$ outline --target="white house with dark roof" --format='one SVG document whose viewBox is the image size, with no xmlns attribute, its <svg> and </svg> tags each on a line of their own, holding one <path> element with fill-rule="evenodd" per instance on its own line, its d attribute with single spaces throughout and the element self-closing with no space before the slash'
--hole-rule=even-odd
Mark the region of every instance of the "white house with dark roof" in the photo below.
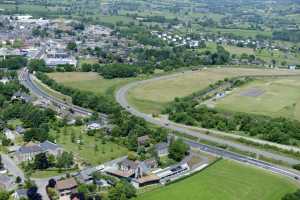
<svg viewBox="0 0 300 200">
<path fill-rule="evenodd" d="M 33 160 L 36 155 L 44 152 L 44 149 L 37 144 L 33 143 L 34 142 L 30 142 L 25 145 L 20 147 L 16 152 L 16 158 L 18 162 L 21 162 Z"/>
<path fill-rule="evenodd" d="M 15 153 L 17 161 L 20 162 L 28 161 L 33 160 L 36 155 L 42 153 L 47 153 L 55 156 L 55 157 L 59 155 L 63 152 L 63 148 L 62 148 L 58 145 L 49 141 L 45 141 L 45 142 L 37 144 L 32 142 L 30 142 L 25 145 L 20 147 Z"/>
</svg>

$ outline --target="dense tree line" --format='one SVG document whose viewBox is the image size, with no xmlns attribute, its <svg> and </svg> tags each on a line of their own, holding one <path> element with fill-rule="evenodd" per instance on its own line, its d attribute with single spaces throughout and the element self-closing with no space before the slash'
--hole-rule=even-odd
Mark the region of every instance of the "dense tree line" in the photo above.
<svg viewBox="0 0 300 200">
<path fill-rule="evenodd" d="M 299 129 L 300 127 L 300 122 L 291 120 L 284 118 L 275 118 L 242 113 L 232 113 L 209 108 L 205 106 L 197 106 L 198 102 L 194 100 L 188 101 L 184 101 L 177 99 L 167 111 L 171 120 L 179 123 L 183 123 L 188 125 L 199 126 L 210 129 L 216 129 L 222 131 L 230 132 L 234 131 L 238 131 L 248 135 L 258 137 L 270 141 L 285 144 L 296 144 L 300 139 Z"/>
<path fill-rule="evenodd" d="M 1 118 L 5 121 L 7 121 L 11 119 L 21 119 L 24 124 L 25 127 L 31 128 L 27 130 L 24 134 L 24 140 L 27 141 L 35 140 L 40 141 L 44 141 L 50 139 L 49 133 L 49 122 L 55 120 L 55 112 L 49 109 L 41 109 L 36 107 L 29 103 L 25 103 L 17 102 L 18 103 L 10 104 L 1 111 Z"/>
<path fill-rule="evenodd" d="M 274 31 L 272 35 L 272 39 L 277 40 L 281 40 L 293 42 L 300 42 L 300 31 L 292 31 L 285 30 L 281 31 Z"/>
<path fill-rule="evenodd" d="M 115 112 L 115 110 L 119 109 L 117 104 L 111 99 L 101 95 L 97 95 L 91 92 L 83 91 L 76 89 L 64 86 L 58 83 L 51 79 L 46 75 L 42 73 L 38 72 L 40 73 L 36 73 L 37 78 L 39 79 L 53 89 L 66 95 L 72 97 L 73 103 L 76 105 L 91 109 L 98 112 L 107 113 L 109 114 Z"/>
<path fill-rule="evenodd" d="M 126 64 L 110 64 L 106 65 L 96 64 L 86 64 L 86 63 L 81 66 L 80 70 L 84 72 L 91 72 L 89 71 L 97 72 L 105 78 L 109 79 L 116 78 L 120 78 L 135 77 L 139 74 L 146 74 L 153 73 L 155 68 L 151 66 L 141 66 Z"/>
<path fill-rule="evenodd" d="M 5 84 L 0 83 L 0 130 L 4 129 L 8 120 L 15 119 L 19 119 L 23 122 L 24 126 L 30 128 L 24 134 L 24 140 L 27 141 L 34 140 L 43 141 L 49 139 L 49 121 L 55 120 L 55 113 L 48 109 L 42 109 L 35 107 L 30 103 L 25 103 L 20 101 L 16 101 L 12 102 L 11 99 L 15 92 L 20 92 L 20 91 L 25 93 L 29 91 L 19 84 L 17 79 L 17 75 L 15 71 L 11 72 L 1 73 L 1 76 L 10 78 L 10 81 Z M 6 142 L 6 140 L 2 140 L 2 145 L 5 141 L 5 145 L 7 145 L 11 142 Z"/>
<path fill-rule="evenodd" d="M 183 67 L 202 65 L 222 65 L 228 63 L 230 60 L 230 54 L 223 47 L 219 46 L 218 47 L 216 52 L 207 51 L 201 52 L 194 51 L 188 48 L 183 46 L 179 47 L 168 47 L 157 49 L 136 49 L 135 52 L 138 57 L 138 65 L 145 66 L 152 66 L 152 68 L 158 68 L 166 70 Z"/>
<path fill-rule="evenodd" d="M 300 198 L 300 190 L 299 188 L 296 192 L 287 194 L 281 199 L 283 200 L 299 200 Z"/>
<path fill-rule="evenodd" d="M 104 66 L 99 68 L 99 72 L 103 77 L 108 79 L 117 78 L 134 77 L 139 73 L 139 71 L 138 67 L 134 65 L 120 64 L 113 64 L 109 65 L 104 65 Z"/>
<path fill-rule="evenodd" d="M 26 66 L 27 62 L 27 59 L 25 57 L 19 56 L 7 56 L 9 57 L 5 57 L 7 58 L 5 59 L 0 60 L 0 68 L 6 68 L 10 70 L 16 70 Z"/>
</svg>

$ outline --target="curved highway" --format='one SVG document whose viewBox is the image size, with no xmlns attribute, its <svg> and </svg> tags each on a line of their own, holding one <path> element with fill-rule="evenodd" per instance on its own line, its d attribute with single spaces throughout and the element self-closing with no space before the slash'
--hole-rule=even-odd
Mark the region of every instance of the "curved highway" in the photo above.
<svg viewBox="0 0 300 200">
<path fill-rule="evenodd" d="M 164 76 L 146 80 L 130 83 L 122 87 L 117 91 L 116 95 L 116 99 L 119 104 L 125 109 L 132 114 L 136 116 L 140 117 L 153 124 L 175 131 L 179 132 L 205 140 L 214 142 L 230 146 L 239 149 L 243 151 L 252 152 L 265 157 L 271 158 L 282 161 L 291 165 L 300 163 L 300 161 L 291 157 L 287 157 L 253 147 L 238 143 L 211 135 L 208 135 L 199 131 L 195 131 L 181 124 L 178 124 L 168 120 L 162 120 L 152 117 L 152 115 L 146 114 L 139 111 L 135 108 L 130 106 L 127 100 L 127 95 L 129 90 L 139 85 L 154 81 L 171 78 L 181 74 L 174 74 L 172 75 Z M 193 147 L 212 154 L 256 166 L 273 172 L 279 174 L 298 180 L 300 179 L 300 175 L 298 172 L 290 170 L 265 162 L 232 152 L 226 150 L 192 141 L 186 139 L 186 143 Z"/>
<path fill-rule="evenodd" d="M 57 98 L 49 95 L 33 82 L 31 75 L 26 68 L 23 68 L 19 73 L 19 77 L 20 83 L 30 90 L 35 96 L 41 97 L 50 101 L 55 104 L 68 109 L 72 109 L 75 112 L 82 115 L 86 115 L 88 116 L 92 115 L 93 112 L 89 110 L 75 105 L 69 104 L 64 101 Z"/>
</svg>

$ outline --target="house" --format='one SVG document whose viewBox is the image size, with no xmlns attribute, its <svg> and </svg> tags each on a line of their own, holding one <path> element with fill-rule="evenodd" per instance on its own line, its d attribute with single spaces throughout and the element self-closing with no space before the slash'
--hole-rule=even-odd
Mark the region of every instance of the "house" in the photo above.
<svg viewBox="0 0 300 200">
<path fill-rule="evenodd" d="M 182 174 L 183 174 L 190 169 L 188 164 L 185 162 L 184 162 L 169 168 L 167 168 L 163 170 L 156 173 L 157 176 L 160 177 L 160 182 L 163 182 L 169 180 L 173 177 L 180 176 Z"/>
<path fill-rule="evenodd" d="M 55 157 L 63 153 L 63 148 L 62 148 L 58 145 L 49 141 L 44 141 L 44 142 L 39 144 L 40 147 L 45 151 L 50 154 L 55 156 Z"/>
<path fill-rule="evenodd" d="M 55 187 L 57 191 L 58 192 L 60 197 L 67 197 L 74 193 L 76 193 L 78 184 L 77 183 L 75 179 L 73 178 L 67 178 L 69 179 L 61 180 L 57 181 Z"/>
<path fill-rule="evenodd" d="M 155 149 L 157 153 L 158 156 L 160 157 L 167 156 L 169 153 L 168 148 L 168 144 L 163 142 L 161 143 L 159 143 L 155 145 Z"/>
<path fill-rule="evenodd" d="M 15 154 L 18 162 L 29 161 L 34 159 L 35 155 L 45 152 L 43 148 L 39 146 L 39 145 L 32 142 L 30 142 L 25 145 L 20 147 L 16 152 Z"/>
<path fill-rule="evenodd" d="M 47 153 L 55 156 L 55 157 L 59 155 L 63 152 L 63 149 L 58 145 L 49 141 L 44 141 L 43 143 L 35 144 L 37 143 L 30 142 L 25 145 L 20 147 L 15 153 L 17 161 L 20 162 L 33 160 L 36 155 L 42 153 Z"/>
<path fill-rule="evenodd" d="M 143 146 L 147 145 L 150 139 L 148 135 L 143 135 L 145 136 L 138 137 L 137 140 L 139 146 Z"/>
<path fill-rule="evenodd" d="M 136 170 L 135 169 L 137 168 L 138 164 L 137 162 L 127 159 L 125 159 L 119 163 L 119 168 L 124 171 Z"/>
<path fill-rule="evenodd" d="M 105 170 L 108 174 L 110 174 L 119 178 L 121 178 L 134 179 L 132 178 L 138 179 L 152 174 L 151 171 L 152 169 L 157 168 L 158 164 L 156 160 L 154 159 L 150 159 L 143 161 L 133 161 L 126 158 L 127 159 L 124 159 L 118 163 L 117 162 L 117 166 L 114 166 Z"/>
<path fill-rule="evenodd" d="M 12 195 L 13 199 L 15 200 L 19 200 L 23 198 L 23 199 L 27 199 L 27 189 L 17 189 Z"/>
<path fill-rule="evenodd" d="M 13 189 L 14 185 L 14 179 L 10 176 L 6 176 L 8 175 L 1 174 L 0 177 L 0 189 L 6 190 L 7 191 Z"/>
<path fill-rule="evenodd" d="M 105 171 L 109 174 L 110 174 L 119 178 L 128 178 L 133 177 L 138 166 L 138 163 L 134 161 L 130 160 L 126 158 L 118 163 L 117 162 L 117 166 L 112 166 L 111 168 L 107 168 Z"/>
<path fill-rule="evenodd" d="M 147 175 L 139 178 L 134 179 L 133 178 L 131 182 L 134 187 L 137 188 L 143 187 L 149 185 L 154 184 L 158 184 L 160 181 L 160 177 L 154 174 L 149 174 L 151 175 Z"/>
</svg>

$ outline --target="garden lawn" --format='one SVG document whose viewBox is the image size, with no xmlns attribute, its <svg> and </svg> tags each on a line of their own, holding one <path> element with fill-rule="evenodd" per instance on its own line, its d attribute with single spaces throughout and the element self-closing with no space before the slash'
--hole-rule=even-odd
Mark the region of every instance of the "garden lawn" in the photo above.
<svg viewBox="0 0 300 200">
<path fill-rule="evenodd" d="M 55 169 L 48 169 L 46 170 L 37 170 L 31 174 L 31 177 L 34 178 L 46 178 L 62 175 L 67 173 L 71 173 L 76 171 L 75 169 L 67 170 L 61 169 L 63 170 Z"/>
<path fill-rule="evenodd" d="M 259 114 L 277 117 L 281 116 L 293 119 L 300 119 L 300 76 L 298 77 L 286 77 L 270 79 L 256 80 L 244 86 L 235 89 L 231 94 L 224 98 L 216 101 L 216 108 L 233 111 L 250 113 L 255 114 Z M 244 93 L 253 90 L 257 90 L 262 92 L 262 94 L 255 96 L 241 95 Z"/>
<path fill-rule="evenodd" d="M 136 200 L 156 200 L 160 199 L 165 200 L 201 200 L 199 199 L 208 200 L 279 200 L 287 193 L 294 192 L 297 188 L 297 184 L 283 177 L 278 176 L 265 171 L 242 164 L 227 160 L 221 160 L 214 165 L 201 172 L 196 174 L 193 176 L 186 179 L 162 188 L 159 188 L 153 191 L 144 193 L 137 197 Z"/>
<path fill-rule="evenodd" d="M 112 142 L 108 141 L 104 142 L 101 138 L 94 136 L 88 136 L 84 130 L 84 127 L 68 127 L 65 132 L 62 128 L 59 134 L 52 133 L 54 137 L 56 137 L 57 142 L 63 147 L 65 151 L 72 152 L 77 159 L 88 164 L 97 165 L 105 162 L 122 156 L 127 155 L 128 150 L 124 147 Z M 76 138 L 74 144 L 71 140 L 72 130 Z M 81 138 L 82 144 L 76 142 Z"/>
<path fill-rule="evenodd" d="M 248 75 L 275 75 L 292 74 L 296 74 L 296 73 L 300 75 L 300 71 L 278 70 L 264 69 L 234 68 L 210 68 L 205 70 L 180 73 L 178 73 L 177 76 L 174 76 L 159 80 L 149 82 L 141 84 L 129 91 L 128 96 L 128 100 L 131 105 L 135 107 L 141 111 L 152 114 L 153 113 L 158 113 L 164 108 L 166 104 L 174 100 L 175 97 L 182 97 L 190 95 L 195 92 L 199 91 L 218 81 L 223 79 L 237 76 Z"/>
</svg>

